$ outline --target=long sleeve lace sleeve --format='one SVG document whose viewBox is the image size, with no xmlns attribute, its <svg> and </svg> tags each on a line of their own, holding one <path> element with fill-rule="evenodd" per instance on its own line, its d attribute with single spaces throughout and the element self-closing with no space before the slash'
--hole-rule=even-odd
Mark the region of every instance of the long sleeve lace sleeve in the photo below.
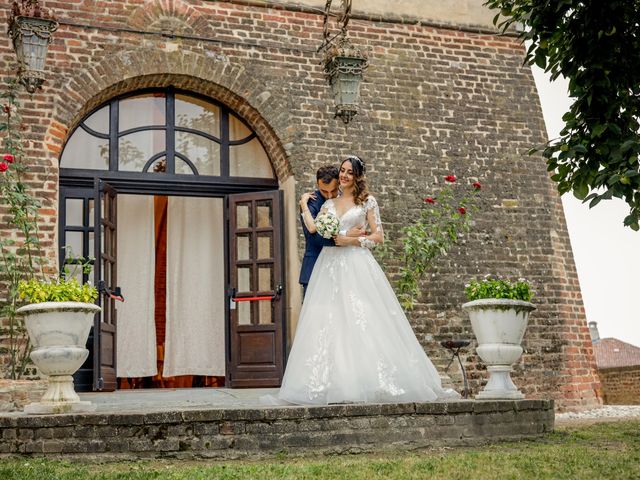
<svg viewBox="0 0 640 480">
<path fill-rule="evenodd" d="M 379 243 L 383 243 L 383 231 L 379 208 L 376 198 L 370 195 L 367 199 L 364 207 L 367 220 L 367 222 L 371 231 L 371 234 L 365 237 L 360 237 L 359 242 L 362 247 L 372 249 Z"/>
</svg>

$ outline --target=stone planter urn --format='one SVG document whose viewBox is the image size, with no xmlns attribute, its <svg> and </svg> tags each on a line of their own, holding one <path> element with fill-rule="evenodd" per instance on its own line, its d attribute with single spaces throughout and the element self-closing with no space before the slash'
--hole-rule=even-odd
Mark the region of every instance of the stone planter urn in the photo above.
<svg viewBox="0 0 640 480">
<path fill-rule="evenodd" d="M 488 382 L 484 388 L 475 398 L 480 400 L 499 399 L 521 399 L 525 397 L 515 386 L 510 376 L 512 365 L 519 359 L 523 352 L 521 344 L 527 326 L 529 313 L 536 308 L 532 303 L 518 300 L 502 299 L 480 299 L 463 304 L 462 308 L 469 313 L 473 331 L 478 343 L 476 350 L 481 359 L 486 363 L 489 376 Z"/>
<path fill-rule="evenodd" d="M 74 388 L 72 375 L 82 366 L 89 353 L 85 346 L 96 313 L 100 311 L 100 307 L 92 303 L 70 302 L 46 302 L 30 304 L 19 308 L 17 312 L 24 317 L 25 325 L 33 347 L 30 358 L 42 373 L 48 376 L 48 387 L 40 402 L 25 405 L 24 412 L 30 414 L 44 414 L 86 412 L 95 410 L 95 406 L 87 401 L 81 401 Z"/>
</svg>

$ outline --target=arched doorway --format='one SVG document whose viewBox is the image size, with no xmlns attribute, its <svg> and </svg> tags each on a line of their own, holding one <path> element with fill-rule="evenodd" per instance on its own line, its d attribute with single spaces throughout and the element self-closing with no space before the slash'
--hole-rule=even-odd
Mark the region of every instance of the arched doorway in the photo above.
<svg viewBox="0 0 640 480">
<path fill-rule="evenodd" d="M 59 239 L 61 266 L 84 282 L 92 281 L 99 286 L 102 311 L 96 318 L 88 346 L 91 355 L 75 377 L 78 390 L 112 390 L 117 388 L 117 378 L 152 377 L 154 347 L 160 371 L 153 376 L 162 378 L 191 374 L 196 377 L 223 377 L 225 387 L 278 386 L 284 369 L 285 310 L 283 306 L 283 222 L 281 193 L 267 154 L 256 135 L 241 118 L 222 104 L 192 93 L 171 88 L 143 90 L 110 100 L 85 117 L 68 139 L 60 159 L 60 200 Z M 84 272 L 72 268 L 82 259 L 91 259 L 91 268 Z M 146 365 L 148 369 L 128 370 L 126 365 Z M 164 318 L 164 327 L 160 329 L 158 317 Z M 172 374 L 162 376 L 162 369 Z"/>
</svg>

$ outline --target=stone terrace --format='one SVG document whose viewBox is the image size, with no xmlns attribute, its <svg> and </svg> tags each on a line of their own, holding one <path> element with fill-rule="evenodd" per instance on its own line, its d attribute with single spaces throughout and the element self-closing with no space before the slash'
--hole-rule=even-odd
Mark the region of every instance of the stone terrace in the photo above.
<svg viewBox="0 0 640 480">
<path fill-rule="evenodd" d="M 552 400 L 486 401 L 463 400 L 452 402 L 393 404 L 357 404 L 316 407 L 289 406 L 264 408 L 259 405 L 259 397 L 270 390 L 219 390 L 187 390 L 155 393 L 141 392 L 117 392 L 113 394 L 88 394 L 82 396 L 97 403 L 97 411 L 89 414 L 30 416 L 22 414 L 0 414 L 0 452 L 2 456 L 12 455 L 61 456 L 102 460 L 153 457 L 198 458 L 256 458 L 283 452 L 292 455 L 367 452 L 449 446 L 465 446 L 538 437 L 554 429 L 554 405 Z"/>
</svg>

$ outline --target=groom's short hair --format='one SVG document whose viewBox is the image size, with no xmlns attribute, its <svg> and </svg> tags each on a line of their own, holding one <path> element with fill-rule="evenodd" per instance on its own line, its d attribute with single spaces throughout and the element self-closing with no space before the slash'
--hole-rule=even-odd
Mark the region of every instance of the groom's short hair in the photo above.
<svg viewBox="0 0 640 480">
<path fill-rule="evenodd" d="M 338 179 L 339 175 L 339 170 L 336 166 L 331 165 L 327 166 L 320 167 L 317 171 L 316 176 L 317 181 L 321 181 L 326 184 L 330 183 L 333 179 Z"/>
</svg>

